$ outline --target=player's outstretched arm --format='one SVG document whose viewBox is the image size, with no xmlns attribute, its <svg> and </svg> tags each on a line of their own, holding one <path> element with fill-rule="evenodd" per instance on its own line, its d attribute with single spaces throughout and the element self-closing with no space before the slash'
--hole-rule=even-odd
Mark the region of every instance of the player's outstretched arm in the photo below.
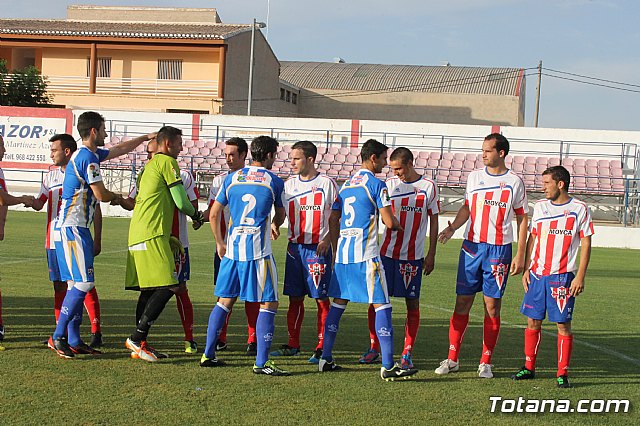
<svg viewBox="0 0 640 426">
<path fill-rule="evenodd" d="M 588 265 L 590 260 L 591 248 L 591 236 L 587 236 L 580 239 L 580 258 L 578 271 L 575 277 L 572 281 L 570 287 L 570 292 L 571 296 L 576 297 L 584 291 L 584 282 Z"/>
<path fill-rule="evenodd" d="M 525 214 L 516 216 L 518 236 L 517 251 L 516 255 L 512 261 L 510 275 L 513 276 L 521 273 L 524 269 L 526 253 L 527 243 L 528 221 L 528 216 Z"/>
<path fill-rule="evenodd" d="M 111 205 L 119 205 L 124 209 L 128 211 L 132 211 L 134 209 L 135 205 L 135 198 L 127 197 L 128 198 L 123 198 L 120 200 L 115 200 L 119 202 L 111 202 Z"/>
<path fill-rule="evenodd" d="M 91 183 L 90 186 L 92 190 L 98 201 L 103 202 L 113 202 L 118 205 L 122 196 L 113 192 L 109 191 L 104 185 L 103 181 L 96 181 L 98 182 Z"/>
<path fill-rule="evenodd" d="M 459 209 L 453 222 L 448 221 L 448 225 L 438 236 L 438 241 L 444 244 L 454 235 L 455 231 L 465 224 L 469 218 L 470 214 L 469 206 L 467 204 L 463 204 L 463 206 Z"/>
<path fill-rule="evenodd" d="M 105 161 L 115 158 L 128 153 L 132 151 L 137 147 L 144 142 L 152 140 L 156 137 L 157 133 L 152 133 L 143 135 L 130 140 L 126 141 L 114 146 L 109 149 L 109 153 Z"/>
<path fill-rule="evenodd" d="M 384 225 L 388 228 L 395 231 L 402 230 L 403 229 L 398 220 L 393 213 L 391 206 L 386 206 L 379 209 L 381 219 Z"/>
<path fill-rule="evenodd" d="M 525 262 L 529 262 L 535 241 L 536 236 L 530 233 L 526 245 L 526 255 Z M 530 268 L 528 264 L 526 264 L 523 273 L 522 282 L 525 293 L 527 292 L 530 284 Z"/>
<path fill-rule="evenodd" d="M 22 196 L 14 196 L 1 189 L 0 190 L 0 206 L 9 206 L 21 204 L 25 204 L 25 206 L 30 207 L 32 206 L 35 197 L 26 195 Z"/>
</svg>

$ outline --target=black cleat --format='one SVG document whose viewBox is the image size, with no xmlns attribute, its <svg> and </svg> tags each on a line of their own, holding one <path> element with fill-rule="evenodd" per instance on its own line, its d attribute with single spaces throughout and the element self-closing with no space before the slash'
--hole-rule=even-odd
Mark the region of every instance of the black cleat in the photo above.
<svg viewBox="0 0 640 426">
<path fill-rule="evenodd" d="M 4 339 L 5 334 L 5 330 L 4 325 L 0 325 L 0 341 L 1 343 Z"/>
<path fill-rule="evenodd" d="M 216 344 L 216 352 L 221 351 L 227 350 L 228 347 L 226 342 L 222 341 L 217 341 Z"/>
<path fill-rule="evenodd" d="M 518 372 L 511 376 L 511 379 L 515 381 L 524 380 L 534 379 L 535 377 L 535 370 L 530 370 L 524 367 L 522 367 Z"/>
<path fill-rule="evenodd" d="M 66 337 L 62 337 L 54 340 L 51 336 L 48 341 L 48 347 L 56 352 L 60 357 L 68 359 L 75 357 L 74 353 L 69 346 L 67 342 Z"/>
<path fill-rule="evenodd" d="M 380 374 L 382 379 L 386 381 L 393 381 L 401 379 L 405 380 L 416 374 L 418 371 L 416 368 L 404 369 L 397 363 L 390 369 L 386 369 L 385 367 L 381 367 Z"/>
<path fill-rule="evenodd" d="M 82 342 L 76 346 L 70 346 L 71 351 L 75 354 L 76 354 L 99 355 L 103 353 Z"/>
<path fill-rule="evenodd" d="M 557 378 L 557 387 L 560 388 L 571 388 L 571 386 L 567 375 L 563 375 L 558 377 Z"/>
<path fill-rule="evenodd" d="M 250 356 L 253 357 L 257 356 L 257 344 L 256 342 L 252 342 L 248 344 L 246 351 L 246 356 Z"/>
<path fill-rule="evenodd" d="M 342 367 L 337 365 L 334 361 L 327 361 L 326 359 L 320 358 L 319 362 L 318 363 L 318 370 L 321 372 L 331 372 L 338 371 L 342 369 Z"/>
<path fill-rule="evenodd" d="M 102 347 L 103 345 L 102 335 L 101 331 L 96 333 L 91 333 L 90 338 L 91 336 L 91 340 L 89 344 L 90 347 L 95 348 Z"/>
</svg>

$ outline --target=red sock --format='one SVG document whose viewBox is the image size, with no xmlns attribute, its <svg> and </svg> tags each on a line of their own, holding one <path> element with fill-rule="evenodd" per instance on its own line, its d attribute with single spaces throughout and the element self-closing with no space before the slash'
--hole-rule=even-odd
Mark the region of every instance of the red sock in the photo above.
<svg viewBox="0 0 640 426">
<path fill-rule="evenodd" d="M 176 299 L 178 312 L 181 320 L 184 332 L 184 341 L 193 341 L 193 323 L 194 321 L 193 306 L 189 296 L 188 290 L 187 289 L 182 293 L 176 295 Z"/>
<path fill-rule="evenodd" d="M 87 311 L 91 324 L 91 333 L 101 333 L 101 319 L 100 304 L 98 296 L 97 291 L 94 286 L 94 288 L 88 292 L 85 298 L 84 303 L 85 308 Z"/>
<path fill-rule="evenodd" d="M 525 363 L 524 367 L 528 370 L 535 371 L 536 363 L 536 359 L 538 351 L 541 338 L 541 330 L 535 330 L 527 328 L 525 330 L 524 348 L 525 358 Z"/>
<path fill-rule="evenodd" d="M 375 351 L 380 352 L 380 343 L 377 336 L 375 324 L 375 319 L 376 315 L 374 307 L 370 303 L 368 310 L 368 326 L 370 337 L 370 349 L 377 350 Z"/>
<path fill-rule="evenodd" d="M 483 333 L 483 344 L 482 355 L 480 363 L 490 364 L 492 355 L 498 339 L 500 328 L 500 317 L 491 317 L 485 316 L 484 320 Z"/>
<path fill-rule="evenodd" d="M 558 334 L 558 363 L 557 378 L 563 375 L 567 375 L 572 352 L 573 340 L 573 335 L 566 336 Z"/>
<path fill-rule="evenodd" d="M 229 311 L 226 318 L 225 323 L 222 328 L 218 337 L 218 341 L 221 342 L 227 343 L 227 331 L 230 318 L 232 311 L 233 310 L 229 310 Z"/>
<path fill-rule="evenodd" d="M 63 289 L 62 291 L 54 291 L 54 313 L 56 321 L 56 325 L 57 324 L 61 309 L 63 301 L 66 295 L 67 290 Z"/>
<path fill-rule="evenodd" d="M 287 322 L 289 339 L 288 346 L 295 348 L 300 348 L 300 343 L 299 339 L 300 335 L 301 327 L 304 317 L 304 300 L 290 300 L 290 302 L 287 314 Z"/>
<path fill-rule="evenodd" d="M 469 320 L 469 315 L 461 315 L 454 312 L 450 320 L 449 339 L 450 344 L 448 358 L 452 361 L 457 362 L 460 349 Z"/>
<path fill-rule="evenodd" d="M 417 309 L 407 309 L 407 316 L 405 326 L 405 334 L 403 355 L 413 350 L 419 327 L 420 319 L 420 312 L 419 308 Z"/>
<path fill-rule="evenodd" d="M 260 306 L 260 302 L 245 302 L 245 312 L 247 317 L 248 333 L 248 338 L 247 343 L 256 343 L 256 327 L 257 319 L 259 314 Z"/>
<path fill-rule="evenodd" d="M 330 302 L 328 299 L 324 300 L 316 299 L 317 307 L 318 307 L 317 320 L 318 343 L 316 347 L 316 350 L 323 348 L 324 336 L 324 329 L 327 316 L 330 309 Z"/>
</svg>

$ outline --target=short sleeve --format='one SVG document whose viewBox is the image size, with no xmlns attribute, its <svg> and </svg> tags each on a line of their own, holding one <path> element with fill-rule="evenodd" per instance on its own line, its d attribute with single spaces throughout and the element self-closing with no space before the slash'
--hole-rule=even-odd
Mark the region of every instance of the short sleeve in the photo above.
<svg viewBox="0 0 640 426">
<path fill-rule="evenodd" d="M 181 172 L 182 181 L 186 191 L 188 199 L 191 201 L 196 201 L 199 197 L 199 195 L 196 187 L 195 182 L 190 172 Z"/>
<path fill-rule="evenodd" d="M 386 185 L 382 181 L 377 181 L 380 183 L 376 183 L 375 191 L 376 203 L 379 209 L 386 207 L 391 206 L 391 203 L 389 195 L 389 191 Z"/>
<path fill-rule="evenodd" d="M 440 206 L 439 191 L 437 185 L 433 184 L 432 185 L 433 189 L 431 198 L 428 207 L 428 214 L 431 215 L 439 214 L 440 212 Z"/>
<path fill-rule="evenodd" d="M 334 201 L 331 208 L 332 210 L 336 210 L 341 211 L 342 209 L 342 198 L 339 190 L 337 193 Z"/>
<path fill-rule="evenodd" d="M 513 202 L 512 206 L 516 215 L 523 215 L 529 212 L 528 205 L 528 201 L 526 192 L 523 181 L 518 177 L 514 186 Z"/>
<path fill-rule="evenodd" d="M 85 172 L 87 184 L 92 184 L 97 182 L 102 181 L 102 176 L 101 176 L 99 164 L 96 162 L 91 162 L 87 164 Z"/>
<path fill-rule="evenodd" d="M 221 181 L 220 176 L 216 176 L 213 180 L 209 191 L 208 202 L 207 202 L 209 207 L 211 207 L 212 206 L 221 187 Z"/>
<path fill-rule="evenodd" d="M 100 162 L 104 162 L 109 154 L 109 150 L 105 148 L 98 148 L 95 154 L 97 155 L 99 163 Z"/>
<path fill-rule="evenodd" d="M 134 183 L 128 196 L 128 198 L 133 199 L 137 196 L 137 185 L 134 181 Z"/>
<path fill-rule="evenodd" d="M 162 162 L 159 166 L 161 167 L 160 172 L 169 188 L 179 184 L 183 184 L 180 172 L 177 161 L 173 158 L 168 156 L 162 155 L 164 156 L 160 157 Z"/>
<path fill-rule="evenodd" d="M 47 175 L 46 174 L 42 181 L 39 193 L 36 197 L 36 199 L 43 201 L 47 200 L 49 196 L 49 188 L 47 182 Z"/>
<path fill-rule="evenodd" d="M 274 179 L 274 192 L 275 198 L 274 203 L 275 207 L 280 208 L 284 207 L 284 182 L 281 178 L 278 178 Z"/>
<path fill-rule="evenodd" d="M 534 205 L 533 214 L 533 215 L 528 225 L 529 231 L 532 235 L 536 236 L 537 234 L 537 229 L 536 222 L 540 219 L 541 213 L 541 205 L 542 204 L 538 203 Z"/>
<path fill-rule="evenodd" d="M 584 210 L 579 227 L 579 234 L 580 238 L 584 238 L 590 236 L 594 234 L 594 230 L 591 213 L 589 208 L 585 206 Z"/>
<path fill-rule="evenodd" d="M 232 175 L 227 175 L 223 182 L 221 187 L 216 196 L 215 200 L 224 206 L 228 205 L 227 190 L 228 187 L 232 178 Z"/>
<path fill-rule="evenodd" d="M 8 193 L 5 181 L 4 176 L 2 169 L 0 169 L 0 190 L 2 190 Z"/>
</svg>

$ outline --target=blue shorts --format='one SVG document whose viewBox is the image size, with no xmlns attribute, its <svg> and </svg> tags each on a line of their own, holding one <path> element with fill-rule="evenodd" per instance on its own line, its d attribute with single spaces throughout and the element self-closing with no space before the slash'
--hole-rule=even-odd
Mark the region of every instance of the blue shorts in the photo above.
<svg viewBox="0 0 640 426">
<path fill-rule="evenodd" d="M 179 283 L 185 282 L 190 279 L 190 264 L 188 247 L 184 247 L 184 255 L 180 254 L 174 254 L 174 259 L 176 271 L 178 278 Z"/>
<path fill-rule="evenodd" d="M 329 296 L 331 297 L 343 299 L 358 303 L 375 304 L 385 304 L 389 303 L 389 296 L 384 268 L 378 257 L 361 262 L 350 264 L 335 264 L 329 287 Z"/>
<path fill-rule="evenodd" d="M 46 249 L 47 258 L 50 281 L 54 282 L 59 281 L 57 282 L 63 281 L 57 257 L 56 250 L 54 249 Z"/>
<path fill-rule="evenodd" d="M 331 277 L 332 254 L 329 249 L 327 256 L 318 256 L 316 252 L 317 248 L 317 244 L 303 244 L 289 243 L 287 248 L 285 273 L 284 282 L 284 294 L 289 296 L 298 297 L 308 295 L 312 298 L 318 299 L 328 297 L 328 288 Z"/>
<path fill-rule="evenodd" d="M 214 251 L 214 284 L 215 286 L 217 282 L 218 272 L 220 268 L 220 263 L 221 261 L 216 251 L 215 253 Z M 215 249 L 215 244 L 214 247 Z"/>
<path fill-rule="evenodd" d="M 411 299 L 415 299 L 419 298 L 420 294 L 423 266 L 423 259 L 415 260 L 401 260 L 390 258 L 385 256 L 381 256 L 382 263 L 384 267 L 385 274 L 389 292 L 389 296 L 394 297 L 401 297 Z"/>
<path fill-rule="evenodd" d="M 530 273 L 530 282 L 528 292 L 524 294 L 524 299 L 520 310 L 525 316 L 537 320 L 544 320 L 546 313 L 550 322 L 563 323 L 571 321 L 575 302 L 575 297 L 570 296 L 569 290 L 572 281 L 574 278 L 574 273 L 559 274 L 555 274 L 548 276 L 540 276 Z"/>
<path fill-rule="evenodd" d="M 485 243 L 474 243 L 468 240 L 464 240 L 460 252 L 456 288 L 456 294 L 461 295 L 474 295 L 481 291 L 485 296 L 498 299 L 502 297 L 506 288 L 512 257 L 512 244 L 496 245 Z"/>
<path fill-rule="evenodd" d="M 219 297 L 226 298 L 233 298 L 240 297 L 241 301 L 256 302 L 278 302 L 277 275 L 276 265 L 272 254 L 267 257 L 255 260 L 242 261 L 234 260 L 225 257 L 221 260 L 217 283 L 214 294 Z"/>
<path fill-rule="evenodd" d="M 60 228 L 60 233 L 61 241 L 55 241 L 57 258 L 59 266 L 61 281 L 88 282 L 94 282 L 94 268 L 93 239 L 89 228 L 72 226 Z"/>
</svg>

